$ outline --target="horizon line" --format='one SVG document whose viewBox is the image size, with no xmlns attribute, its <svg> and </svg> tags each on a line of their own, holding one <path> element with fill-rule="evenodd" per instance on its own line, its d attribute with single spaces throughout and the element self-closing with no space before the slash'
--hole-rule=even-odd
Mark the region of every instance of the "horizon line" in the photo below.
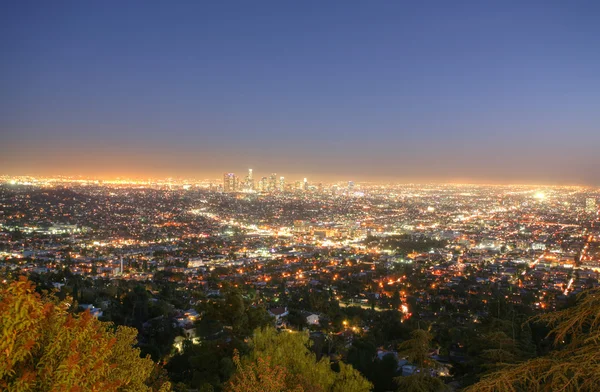
<svg viewBox="0 0 600 392">
<path fill-rule="evenodd" d="M 23 178 L 32 179 L 38 181 L 57 181 L 59 180 L 77 182 L 75 181 L 95 181 L 107 183 L 108 182 L 127 184 L 128 183 L 133 184 L 143 182 L 162 182 L 166 183 L 173 182 L 183 185 L 190 182 L 222 182 L 222 178 L 217 177 L 213 178 L 208 177 L 203 179 L 197 177 L 175 176 L 162 176 L 158 177 L 148 176 L 110 176 L 70 175 L 65 174 L 45 175 L 31 175 L 27 174 L 21 175 L 0 174 L 0 180 L 5 181 L 17 180 Z M 363 180 L 339 179 L 338 180 L 316 181 L 311 184 L 316 184 L 333 185 L 337 183 L 346 183 L 351 181 L 356 184 L 373 185 L 404 185 L 408 186 L 423 185 L 441 185 L 464 186 L 500 186 L 550 187 L 593 188 L 600 189 L 599 185 L 567 183 L 540 183 L 520 181 L 512 182 L 491 182 L 479 181 L 471 179 L 467 180 L 411 180 L 395 180 L 391 179 L 381 180 Z M 13 185 L 24 185 L 22 184 L 14 183 Z"/>
</svg>

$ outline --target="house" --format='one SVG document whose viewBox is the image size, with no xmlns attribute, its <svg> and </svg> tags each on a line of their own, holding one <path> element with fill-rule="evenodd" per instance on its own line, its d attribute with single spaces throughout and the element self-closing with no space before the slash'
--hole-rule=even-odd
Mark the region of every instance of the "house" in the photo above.
<svg viewBox="0 0 600 392">
<path fill-rule="evenodd" d="M 317 314 L 308 314 L 310 315 L 306 316 L 306 320 L 307 324 L 312 325 L 319 325 L 319 315 Z"/>
<path fill-rule="evenodd" d="M 194 320 L 195 322 L 197 318 L 198 320 L 199 315 L 197 311 L 194 309 L 189 309 L 184 314 L 187 319 L 193 322 Z"/>
<path fill-rule="evenodd" d="M 280 325 L 282 322 L 284 317 L 288 315 L 289 313 L 287 309 L 287 307 L 277 307 L 269 310 L 268 312 L 271 316 L 275 318 L 276 325 Z"/>
</svg>

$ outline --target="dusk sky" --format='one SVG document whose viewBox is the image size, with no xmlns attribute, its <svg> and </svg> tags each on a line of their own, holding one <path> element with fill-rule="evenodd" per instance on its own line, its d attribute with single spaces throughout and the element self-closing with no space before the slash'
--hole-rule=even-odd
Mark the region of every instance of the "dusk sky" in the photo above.
<svg viewBox="0 0 600 392">
<path fill-rule="evenodd" d="M 242 175 L 251 167 L 259 176 L 274 172 L 294 178 L 306 177 L 317 180 L 464 181 L 470 182 L 600 184 L 600 2 L 596 1 L 221 1 L 54 1 L 4 1 L 0 7 L 0 174 L 184 177 L 217 178 L 227 171 Z"/>
</svg>

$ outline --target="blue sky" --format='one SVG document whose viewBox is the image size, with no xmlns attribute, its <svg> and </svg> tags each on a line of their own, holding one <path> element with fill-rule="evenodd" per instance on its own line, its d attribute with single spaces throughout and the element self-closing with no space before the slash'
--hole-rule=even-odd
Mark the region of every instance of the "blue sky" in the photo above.
<svg viewBox="0 0 600 392">
<path fill-rule="evenodd" d="M 600 185 L 600 16 L 600 3 L 593 1 L 417 1 L 342 1 L 141 1 L 137 2 L 25 1 L 4 2 L 0 16 L 0 129 L 4 142 L 0 144 L 0 166 L 6 174 L 72 174 L 95 175 L 217 176 L 224 171 L 244 172 L 245 168 L 320 179 L 507 182 L 584 183 Z"/>
</svg>

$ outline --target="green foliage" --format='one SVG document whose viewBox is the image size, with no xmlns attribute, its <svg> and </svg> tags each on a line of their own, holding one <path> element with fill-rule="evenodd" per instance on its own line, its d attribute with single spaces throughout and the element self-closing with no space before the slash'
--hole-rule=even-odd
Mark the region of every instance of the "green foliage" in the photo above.
<svg viewBox="0 0 600 392">
<path fill-rule="evenodd" d="M 225 327 L 232 337 L 239 339 L 243 339 L 251 335 L 254 329 L 267 326 L 272 324 L 273 319 L 264 308 L 253 306 L 245 299 L 237 289 L 233 288 L 227 288 L 224 292 L 224 298 L 216 300 L 208 304 L 202 309 L 205 313 L 204 321 L 199 324 L 199 331 L 201 335 L 209 337 L 219 332 Z"/>
<path fill-rule="evenodd" d="M 600 366 L 600 289 L 596 289 L 580 294 L 578 304 L 571 308 L 534 317 L 532 321 L 545 322 L 552 327 L 550 335 L 553 339 L 555 349 L 547 355 L 539 357 L 517 364 L 508 364 L 501 369 L 484 376 L 480 382 L 468 388 L 468 392 L 481 392 L 554 391 L 574 392 L 579 391 L 596 391 L 600 382 L 600 374 L 598 370 Z"/>
<path fill-rule="evenodd" d="M 367 376 L 372 373 L 374 360 L 377 354 L 377 347 L 370 341 L 362 339 L 355 339 L 347 352 L 346 361 L 363 374 Z"/>
<path fill-rule="evenodd" d="M 377 345 L 393 343 L 410 337 L 410 329 L 407 323 L 403 323 L 401 313 L 396 310 L 392 310 L 393 311 L 377 312 L 374 316 L 373 327 L 370 333 Z"/>
<path fill-rule="evenodd" d="M 289 315 L 287 317 L 287 323 L 292 326 L 299 330 L 301 330 L 304 328 L 308 326 L 308 324 L 305 317 L 302 312 L 294 309 L 293 309 L 289 311 Z"/>
<path fill-rule="evenodd" d="M 286 370 L 280 366 L 271 364 L 271 358 L 260 358 L 255 362 L 250 362 L 242 364 L 237 350 L 236 349 L 233 360 L 237 370 L 232 380 L 229 384 L 228 391 L 233 392 L 253 392 L 257 391 L 270 392 L 281 392 L 286 390 Z M 303 390 L 299 385 L 295 389 L 296 392 L 303 392 Z"/>
<path fill-rule="evenodd" d="M 440 392 L 448 390 L 443 381 L 437 377 L 433 377 L 430 373 L 430 369 L 435 369 L 439 367 L 438 363 L 432 359 L 428 355 L 433 337 L 427 330 L 416 329 L 411 334 L 411 339 L 404 342 L 399 346 L 399 356 L 405 357 L 411 363 L 416 366 L 414 375 L 397 377 L 395 380 L 398 386 L 398 391 L 417 392 Z"/>
<path fill-rule="evenodd" d="M 415 364 L 419 369 L 432 368 L 437 367 L 437 363 L 430 359 L 428 355 L 433 337 L 429 332 L 425 330 L 418 329 L 411 332 L 411 339 L 408 340 L 400 344 L 399 349 L 399 355 L 405 357 L 409 362 Z"/>
<path fill-rule="evenodd" d="M 176 337 L 181 334 L 181 329 L 175 325 L 172 319 L 163 317 L 157 317 L 147 322 L 144 326 L 144 341 L 139 345 L 143 352 L 149 354 L 154 361 L 158 361 L 172 352 L 173 348 L 173 343 Z"/>
<path fill-rule="evenodd" d="M 363 377 L 360 372 L 356 371 L 352 366 L 339 361 L 339 373 L 335 374 L 335 378 L 331 390 L 333 392 L 358 392 L 371 390 L 372 384 Z"/>
<path fill-rule="evenodd" d="M 372 386 L 361 374 L 350 366 L 343 363 L 339 364 L 340 372 L 332 371 L 328 357 L 317 361 L 315 354 L 310 351 L 310 341 L 307 333 L 279 333 L 273 328 L 263 328 L 255 331 L 250 344 L 252 351 L 244 360 L 245 365 L 258 367 L 260 363 L 268 362 L 269 366 L 285 369 L 285 390 L 320 391 L 340 391 L 354 392 L 369 391 Z"/>
<path fill-rule="evenodd" d="M 223 288 L 223 298 L 211 298 L 197 309 L 204 314 L 196 325 L 199 336 L 204 338 L 200 345 L 184 344 L 183 352 L 170 358 L 169 362 L 166 366 L 173 381 L 192 389 L 221 391 L 236 368 L 232 360 L 235 349 L 242 353 L 247 352 L 247 346 L 244 342 L 254 329 L 273 324 L 273 319 L 263 307 L 253 306 L 249 299 L 244 298 L 238 289 L 232 286 Z"/>
<path fill-rule="evenodd" d="M 166 366 L 172 381 L 176 384 L 185 385 L 185 388 L 200 389 L 209 389 L 219 391 L 231 376 L 235 369 L 234 365 L 231 358 L 235 350 L 244 350 L 244 345 L 234 341 L 228 344 L 220 341 L 205 341 L 200 345 L 188 344 L 184 344 L 183 352 L 172 357 Z"/>
<path fill-rule="evenodd" d="M 348 351 L 346 358 L 346 362 L 351 365 L 373 383 L 374 391 L 378 392 L 389 391 L 395 389 L 393 380 L 397 373 L 398 362 L 395 356 L 391 354 L 385 355 L 381 360 L 377 356 L 377 348 L 371 340 L 367 339 L 354 339 L 351 346 Z"/>
<path fill-rule="evenodd" d="M 54 297 L 43 297 L 36 293 L 33 285 L 24 278 L 0 289 L 0 387 L 10 390 L 25 391 L 43 390 L 136 391 L 148 391 L 154 388 L 146 384 L 155 370 L 156 365 L 148 358 L 141 358 L 139 349 L 135 348 L 137 331 L 127 327 L 119 327 L 115 330 L 111 324 L 98 321 L 86 312 L 74 318 L 68 311 L 69 305 L 66 301 L 58 303 Z M 169 383 L 162 383 L 160 389 L 169 389 Z"/>
<path fill-rule="evenodd" d="M 390 391 L 394 389 L 394 381 L 398 366 L 398 362 L 393 354 L 389 354 L 380 359 L 375 359 L 373 369 L 373 376 L 369 378 L 374 384 L 376 392 L 379 391 Z"/>
<path fill-rule="evenodd" d="M 397 384 L 399 392 L 443 392 L 449 390 L 447 386 L 438 378 L 429 376 L 429 375 L 422 373 L 408 376 L 397 377 L 395 380 Z"/>
</svg>

